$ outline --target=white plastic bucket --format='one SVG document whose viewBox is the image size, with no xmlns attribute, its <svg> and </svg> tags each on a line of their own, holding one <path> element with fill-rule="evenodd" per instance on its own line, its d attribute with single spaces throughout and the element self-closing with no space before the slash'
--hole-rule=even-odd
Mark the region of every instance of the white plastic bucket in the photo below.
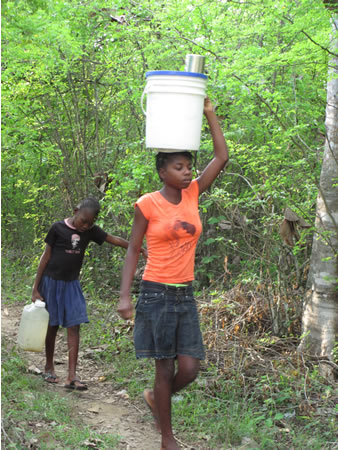
<svg viewBox="0 0 338 450">
<path fill-rule="evenodd" d="M 146 73 L 147 82 L 141 100 L 142 109 L 146 117 L 146 147 L 156 149 L 165 152 L 174 152 L 186 150 L 195 151 L 199 150 L 203 115 L 204 101 L 206 94 L 206 90 L 207 76 L 201 73 L 170 71 L 153 71 Z M 146 112 L 143 107 L 144 95 L 147 95 Z"/>
<path fill-rule="evenodd" d="M 19 327 L 18 338 L 18 344 L 21 349 L 27 351 L 40 352 L 44 349 L 49 319 L 49 314 L 45 307 L 45 303 L 37 299 L 35 302 L 25 306 L 23 310 Z"/>
</svg>

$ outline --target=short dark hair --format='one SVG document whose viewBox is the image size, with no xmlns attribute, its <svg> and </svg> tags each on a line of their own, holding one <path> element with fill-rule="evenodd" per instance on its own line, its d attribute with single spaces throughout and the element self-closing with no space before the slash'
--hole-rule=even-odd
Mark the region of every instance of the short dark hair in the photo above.
<svg viewBox="0 0 338 450">
<path fill-rule="evenodd" d="M 175 152 L 171 153 L 159 152 L 156 155 L 156 168 L 158 173 L 161 168 L 165 168 L 168 163 L 173 159 L 178 156 L 183 156 L 192 161 L 192 154 L 188 151 L 183 151 L 179 152 Z M 161 178 L 160 176 L 161 181 L 163 181 Z"/>
<path fill-rule="evenodd" d="M 80 202 L 77 207 L 77 209 L 81 210 L 82 209 L 88 209 L 92 211 L 95 216 L 96 216 L 99 214 L 100 210 L 100 204 L 98 200 L 96 198 L 92 197 L 88 197 Z"/>
</svg>

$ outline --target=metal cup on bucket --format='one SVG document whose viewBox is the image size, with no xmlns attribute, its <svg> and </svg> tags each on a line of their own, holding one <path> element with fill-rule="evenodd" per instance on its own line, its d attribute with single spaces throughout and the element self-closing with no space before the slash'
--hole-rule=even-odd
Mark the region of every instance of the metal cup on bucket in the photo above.
<svg viewBox="0 0 338 450">
<path fill-rule="evenodd" d="M 186 72 L 199 73 L 204 73 L 205 61 L 205 57 L 201 55 L 193 54 L 188 54 L 186 55 L 185 66 L 185 70 Z"/>
</svg>

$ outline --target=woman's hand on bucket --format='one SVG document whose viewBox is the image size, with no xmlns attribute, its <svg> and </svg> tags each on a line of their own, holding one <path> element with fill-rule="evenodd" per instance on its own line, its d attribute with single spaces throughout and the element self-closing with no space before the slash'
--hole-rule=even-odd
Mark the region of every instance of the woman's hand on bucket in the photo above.
<svg viewBox="0 0 338 450">
<path fill-rule="evenodd" d="M 206 114 L 210 112 L 214 112 L 214 108 L 211 101 L 209 97 L 206 97 L 204 101 L 204 114 Z"/>
<path fill-rule="evenodd" d="M 121 317 L 122 318 L 126 320 L 131 319 L 133 316 L 133 308 L 131 300 L 129 297 L 121 297 L 119 301 L 118 307 L 117 309 L 118 313 Z"/>
</svg>

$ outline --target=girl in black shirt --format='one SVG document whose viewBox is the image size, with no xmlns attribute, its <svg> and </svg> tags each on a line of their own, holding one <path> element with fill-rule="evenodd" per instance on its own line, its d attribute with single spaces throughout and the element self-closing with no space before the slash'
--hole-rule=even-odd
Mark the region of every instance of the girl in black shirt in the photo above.
<svg viewBox="0 0 338 450">
<path fill-rule="evenodd" d="M 53 224 L 45 239 L 46 247 L 40 260 L 33 288 L 32 301 L 39 299 L 44 300 L 50 316 L 46 339 L 46 362 L 44 376 L 45 381 L 56 384 L 59 380 L 56 375 L 54 365 L 54 353 L 56 336 L 59 326 L 67 328 L 69 362 L 68 375 L 65 387 L 71 389 L 86 390 L 87 386 L 76 376 L 76 369 L 78 356 L 80 324 L 88 322 L 85 300 L 78 279 L 86 248 L 91 240 L 100 245 L 104 242 L 124 248 L 128 248 L 128 241 L 122 238 L 110 235 L 94 224 L 100 209 L 100 203 L 95 198 L 87 198 L 81 202 L 74 211 L 74 216 Z"/>
</svg>

